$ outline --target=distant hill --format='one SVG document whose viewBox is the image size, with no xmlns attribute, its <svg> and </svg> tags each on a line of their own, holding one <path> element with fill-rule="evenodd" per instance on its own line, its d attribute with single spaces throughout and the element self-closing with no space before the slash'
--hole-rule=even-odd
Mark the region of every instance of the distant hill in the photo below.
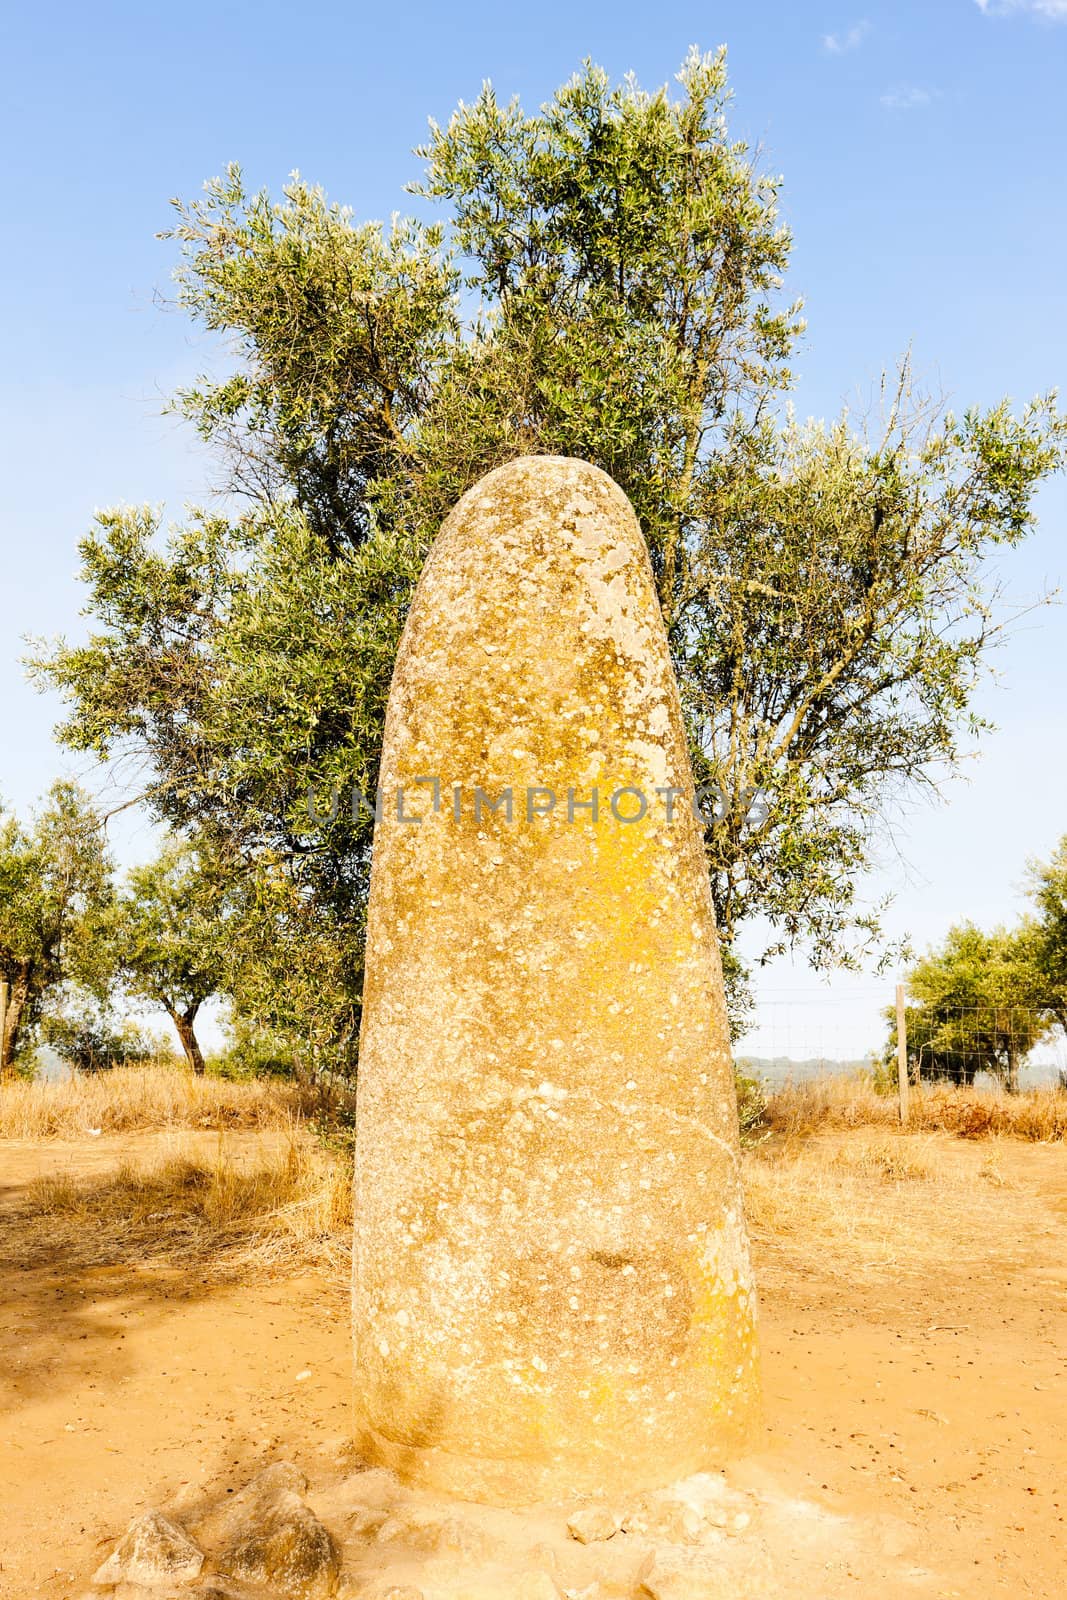
<svg viewBox="0 0 1067 1600">
<path fill-rule="evenodd" d="M 737 1069 L 751 1076 L 758 1077 L 775 1086 L 787 1081 L 802 1082 L 828 1076 L 851 1076 L 871 1069 L 871 1058 L 844 1060 L 818 1057 L 799 1060 L 784 1056 L 770 1058 L 746 1055 L 736 1056 Z"/>
<path fill-rule="evenodd" d="M 784 1056 L 770 1058 L 739 1054 L 735 1059 L 738 1070 L 749 1076 L 759 1078 L 772 1087 L 777 1087 L 787 1082 L 799 1083 L 830 1076 L 850 1076 L 871 1070 L 871 1058 L 847 1060 L 820 1058 L 795 1059 Z M 1059 1058 L 1039 1058 L 1023 1066 L 1020 1073 L 1020 1084 L 1023 1089 L 1049 1087 L 1057 1082 L 1063 1067 Z M 979 1088 L 989 1082 L 983 1073 L 978 1080 Z"/>
</svg>

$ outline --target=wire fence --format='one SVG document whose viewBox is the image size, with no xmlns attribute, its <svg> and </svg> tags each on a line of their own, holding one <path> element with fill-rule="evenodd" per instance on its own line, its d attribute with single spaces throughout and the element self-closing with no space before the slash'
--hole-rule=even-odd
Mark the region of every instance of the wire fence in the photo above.
<svg viewBox="0 0 1067 1600">
<path fill-rule="evenodd" d="M 847 991 L 760 990 L 750 1025 L 734 1045 L 735 1061 L 746 1074 L 761 1079 L 770 1086 L 865 1073 L 884 1082 L 896 1079 L 898 1042 L 894 992 L 888 985 L 851 986 Z M 912 1084 L 941 1081 L 980 1088 L 1067 1087 L 1067 1035 L 1022 1006 L 922 1006 L 906 998 L 904 1011 L 908 1076 Z M 37 1053 L 37 1073 L 42 1079 L 63 1080 L 76 1067 L 83 1071 L 106 1071 L 117 1065 L 179 1066 L 181 1059 L 176 1042 L 139 1053 L 102 1048 L 94 1052 L 80 1051 L 77 1061 L 46 1047 Z M 356 1073 L 355 1047 L 338 1050 L 332 1074 L 351 1081 Z"/>
<path fill-rule="evenodd" d="M 873 1076 L 896 1075 L 898 1042 L 895 994 L 889 986 L 852 987 L 847 993 L 776 990 L 759 991 L 751 1024 L 735 1045 L 735 1058 L 744 1071 L 773 1085 L 862 1072 Z M 988 1004 L 922 1005 L 905 995 L 904 1026 L 908 1076 L 911 1083 L 941 1081 L 976 1087 L 1067 1087 L 1067 1034 L 1028 1006 Z"/>
</svg>

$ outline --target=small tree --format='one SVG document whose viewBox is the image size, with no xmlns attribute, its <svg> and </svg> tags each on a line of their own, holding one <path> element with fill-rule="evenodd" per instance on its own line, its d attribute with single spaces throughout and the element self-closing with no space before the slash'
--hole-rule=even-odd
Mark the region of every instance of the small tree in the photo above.
<svg viewBox="0 0 1067 1600">
<path fill-rule="evenodd" d="M 109 1003 L 74 985 L 63 985 L 48 996 L 43 1006 L 39 1026 L 41 1040 L 78 1072 L 94 1073 L 120 1066 L 141 1066 L 159 1052 L 155 1041 L 132 1022 L 117 1015 Z"/>
<path fill-rule="evenodd" d="M 991 1074 L 1011 1093 L 1017 1092 L 1019 1067 L 1047 1027 L 1026 930 L 985 932 L 966 922 L 950 929 L 941 947 L 932 950 L 912 966 L 906 978 L 912 1002 L 906 1009 L 909 1073 L 916 1079 L 943 1079 L 970 1086 L 981 1071 Z M 895 1011 L 887 1014 L 895 1026 Z"/>
<path fill-rule="evenodd" d="M 8 1073 L 38 1020 L 44 998 L 64 980 L 72 979 L 99 993 L 106 990 L 108 975 L 103 927 L 112 897 L 110 866 L 101 826 L 84 792 L 70 782 L 58 782 L 50 789 L 47 802 L 28 829 L 12 815 L 0 816 L 0 977 L 8 982 L 9 994 L 3 1038 L 0 1042 L 0 1077 Z"/>
<path fill-rule="evenodd" d="M 155 861 L 127 873 L 127 887 L 116 908 L 113 934 L 116 964 L 121 982 L 130 994 L 166 1011 L 174 1025 L 188 1064 L 195 1074 L 202 1075 L 206 1067 L 194 1027 L 203 1004 L 224 987 L 232 896 L 227 879 L 208 852 L 194 843 L 173 837 L 166 842 Z"/>
<path fill-rule="evenodd" d="M 1031 863 L 1031 889 L 1037 912 L 1036 918 L 1027 925 L 1033 964 L 1036 972 L 1042 1003 L 1057 1026 L 1067 1034 L 1067 835 L 1060 841 L 1049 863 Z"/>
</svg>

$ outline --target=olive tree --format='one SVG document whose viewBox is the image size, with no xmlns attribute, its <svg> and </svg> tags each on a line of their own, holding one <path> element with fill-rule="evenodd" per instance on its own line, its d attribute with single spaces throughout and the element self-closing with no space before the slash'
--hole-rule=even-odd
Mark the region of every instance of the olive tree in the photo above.
<svg viewBox="0 0 1067 1600">
<path fill-rule="evenodd" d="M 204 1003 L 223 988 L 230 945 L 235 933 L 232 922 L 233 897 L 229 879 L 203 847 L 177 837 L 166 840 L 155 860 L 129 871 L 125 889 L 117 900 L 113 922 L 114 964 L 118 981 L 129 996 L 165 1011 L 172 1021 L 189 1068 L 202 1076 L 206 1067 L 194 1026 Z"/>
<path fill-rule="evenodd" d="M 226 339 L 234 364 L 179 394 L 175 403 L 216 454 L 227 513 L 194 513 L 170 532 L 148 508 L 107 511 L 81 545 L 91 637 L 38 655 L 40 670 L 71 704 L 63 739 L 104 756 L 133 748 L 150 768 L 146 800 L 173 828 L 196 830 L 262 880 L 256 903 L 282 905 L 285 928 L 311 927 L 310 969 L 330 976 L 303 988 L 323 1030 L 349 1038 L 357 1024 L 372 820 L 343 805 L 327 828 L 308 817 L 307 788 L 375 787 L 388 680 L 413 587 L 441 517 L 487 469 L 520 453 L 564 453 L 600 464 L 631 496 L 644 530 L 682 697 L 696 777 L 722 796 L 705 834 L 711 887 L 731 972 L 738 931 L 758 918 L 770 931 L 765 954 L 792 944 L 824 966 L 882 948 L 878 916 L 862 904 L 862 878 L 895 799 L 949 775 L 978 727 L 970 700 L 998 633 L 988 559 L 1026 538 L 1034 490 L 1062 461 L 1066 430 L 1050 398 L 952 415 L 913 397 L 905 371 L 870 424 L 795 425 L 786 409 L 800 312 L 782 293 L 791 242 L 777 212 L 779 185 L 728 132 L 726 58 L 690 54 L 675 92 L 615 84 L 589 63 L 534 114 L 485 90 L 427 138 L 420 192 L 441 221 L 362 222 L 296 176 L 277 198 L 247 191 L 237 166 L 176 207 L 178 301 L 195 323 Z M 261 978 L 271 940 L 255 950 Z"/>
<path fill-rule="evenodd" d="M 112 895 L 111 868 L 101 825 L 86 794 L 71 782 L 56 782 L 32 822 L 25 826 L 13 814 L 0 812 L 0 977 L 8 986 L 3 1035 L 0 1041 L 0 1077 L 7 1075 L 34 1032 L 47 998 L 68 979 L 98 993 L 106 992 L 109 977 L 104 929 Z"/>
</svg>

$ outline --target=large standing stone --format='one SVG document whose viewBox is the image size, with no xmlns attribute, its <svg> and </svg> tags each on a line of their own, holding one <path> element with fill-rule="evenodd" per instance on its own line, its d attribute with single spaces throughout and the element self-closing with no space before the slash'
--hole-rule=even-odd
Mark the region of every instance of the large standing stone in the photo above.
<svg viewBox="0 0 1067 1600">
<path fill-rule="evenodd" d="M 604 473 L 579 460 L 527 457 L 492 472 L 464 497 L 441 529 L 418 587 L 396 665 L 387 715 L 370 902 L 357 1129 L 354 1313 L 358 1445 L 405 1478 L 474 1498 L 518 1502 L 649 1488 L 718 1464 L 749 1430 L 757 1403 L 755 1311 L 739 1191 L 736 1109 L 716 935 L 675 682 L 643 537 L 626 497 Z"/>
</svg>

